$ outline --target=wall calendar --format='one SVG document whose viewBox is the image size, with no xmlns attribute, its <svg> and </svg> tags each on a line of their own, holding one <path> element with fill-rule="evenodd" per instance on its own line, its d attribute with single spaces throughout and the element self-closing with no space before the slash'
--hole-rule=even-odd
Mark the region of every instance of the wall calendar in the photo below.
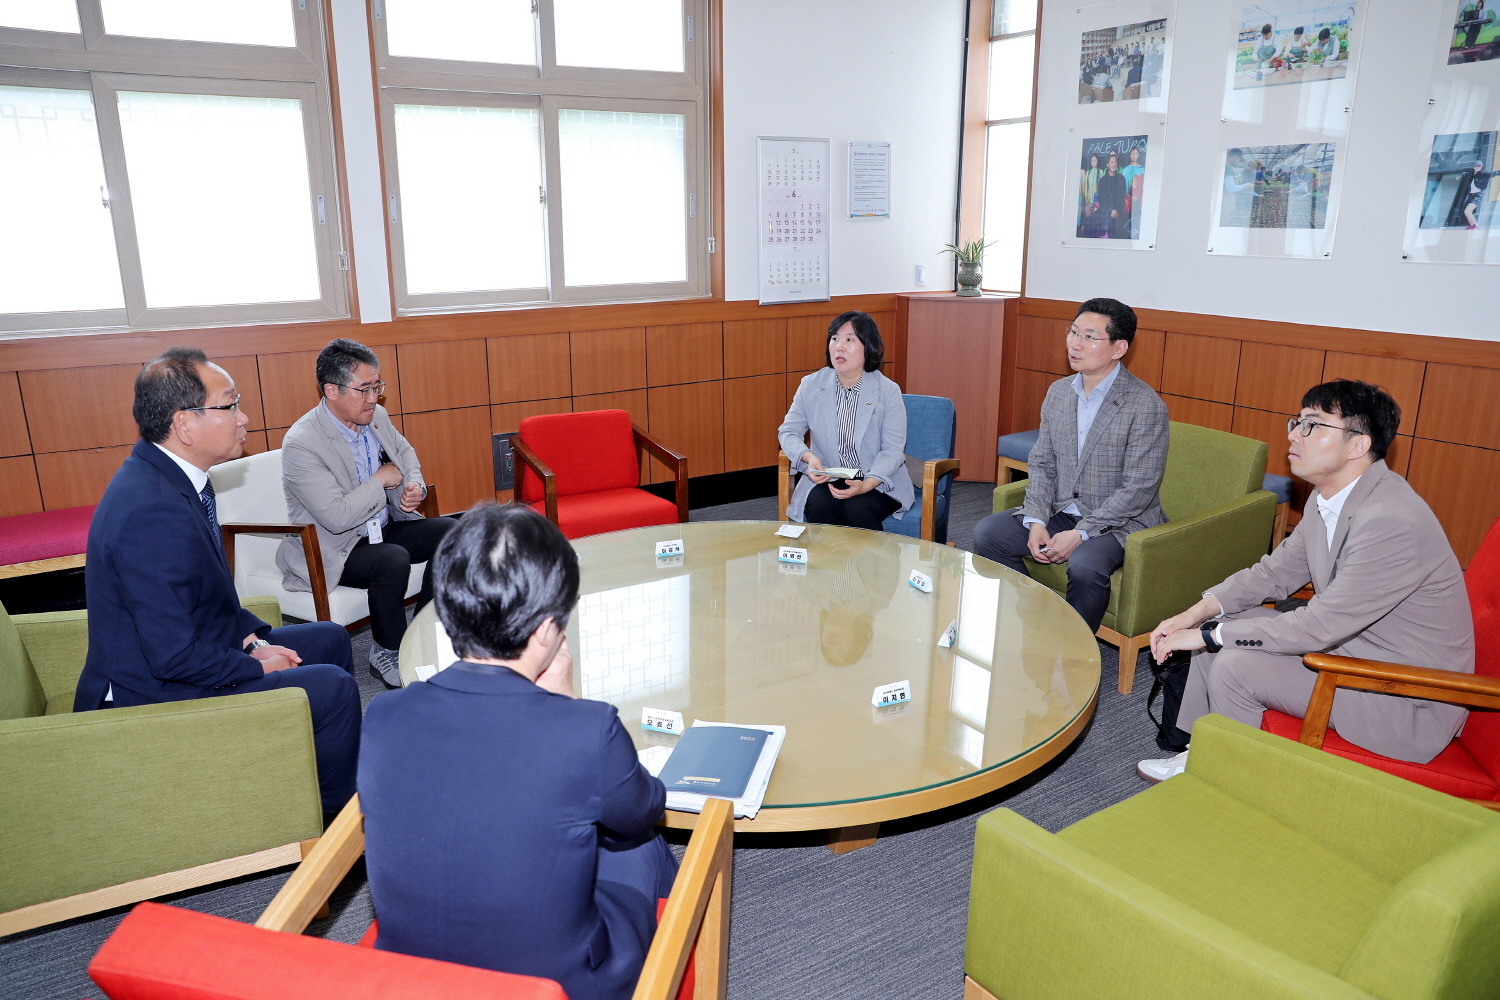
<svg viewBox="0 0 1500 1000">
<path fill-rule="evenodd" d="M 831 161 L 829 139 L 758 137 L 759 303 L 763 304 L 830 300 L 828 245 Z"/>
</svg>

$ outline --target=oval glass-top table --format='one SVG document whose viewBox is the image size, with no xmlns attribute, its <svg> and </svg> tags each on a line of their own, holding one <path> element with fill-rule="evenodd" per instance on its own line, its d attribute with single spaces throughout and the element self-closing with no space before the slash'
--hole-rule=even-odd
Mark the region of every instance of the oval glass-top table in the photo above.
<svg viewBox="0 0 1500 1000">
<path fill-rule="evenodd" d="M 581 597 L 567 629 L 578 696 L 613 703 L 639 748 L 678 739 L 641 729 L 642 708 L 675 710 L 692 720 L 786 726 L 786 737 L 757 817 L 735 821 L 739 832 L 827 830 L 830 846 L 839 853 L 873 842 L 880 822 L 942 808 L 984 794 L 1032 772 L 1067 747 L 1090 719 L 1097 702 L 1101 665 L 1096 640 L 1076 613 L 1050 589 L 981 557 L 947 546 L 898 535 L 811 524 L 798 540 L 777 536 L 778 522 L 698 522 L 619 531 L 574 541 L 581 563 Z M 437 662 L 434 606 L 419 613 L 400 648 L 404 682 L 415 681 L 415 665 Z M 905 680 L 911 684 L 911 701 L 883 709 L 871 705 L 875 687 Z M 783 543 L 808 549 L 805 567 L 777 561 Z M 654 543 L 680 538 L 684 555 L 658 560 Z M 668 810 L 665 825 L 691 828 L 697 815 Z M 914 569 L 932 579 L 930 594 L 907 583 Z M 952 623 L 952 646 L 939 645 Z"/>
</svg>

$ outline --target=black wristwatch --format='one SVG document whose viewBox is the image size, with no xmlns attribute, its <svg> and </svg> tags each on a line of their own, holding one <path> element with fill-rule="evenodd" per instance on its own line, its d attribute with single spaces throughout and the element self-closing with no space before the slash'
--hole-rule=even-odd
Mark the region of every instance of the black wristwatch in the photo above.
<svg viewBox="0 0 1500 1000">
<path fill-rule="evenodd" d="M 1201 627 L 1201 632 L 1207 651 L 1211 653 L 1216 653 L 1222 648 L 1222 644 L 1215 640 L 1214 633 L 1216 626 L 1212 624 L 1206 624 Z"/>
</svg>

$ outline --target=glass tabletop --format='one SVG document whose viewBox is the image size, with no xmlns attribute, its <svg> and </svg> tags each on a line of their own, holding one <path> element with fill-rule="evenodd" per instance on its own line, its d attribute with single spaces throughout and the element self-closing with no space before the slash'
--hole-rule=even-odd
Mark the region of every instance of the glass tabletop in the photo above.
<svg viewBox="0 0 1500 1000">
<path fill-rule="evenodd" d="M 680 711 L 687 726 L 695 720 L 787 726 L 786 738 L 765 795 L 764 810 L 821 807 L 901 795 L 971 777 L 1014 760 L 1056 738 L 1090 708 L 1099 686 L 1098 644 L 1078 615 L 1050 589 L 981 557 L 947 546 L 898 535 L 812 524 L 798 540 L 776 536 L 777 522 L 695 522 L 615 532 L 576 540 L 581 568 L 580 601 L 567 629 L 578 696 L 613 703 L 638 747 L 674 744 L 678 738 L 641 729 L 642 708 Z M 436 617 L 430 604 L 415 619 L 401 650 L 402 676 L 411 683 L 417 666 L 437 659 Z M 875 687 L 908 680 L 911 701 L 880 709 L 871 703 Z M 806 566 L 778 561 L 782 544 L 807 549 Z M 682 538 L 684 555 L 657 559 L 655 543 Z M 908 583 L 914 569 L 931 579 L 930 594 Z M 952 624 L 952 646 L 939 644 Z"/>
</svg>

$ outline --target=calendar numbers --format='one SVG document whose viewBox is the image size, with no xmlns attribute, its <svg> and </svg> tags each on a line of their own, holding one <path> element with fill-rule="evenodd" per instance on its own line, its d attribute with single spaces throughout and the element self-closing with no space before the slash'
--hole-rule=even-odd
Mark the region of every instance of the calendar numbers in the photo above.
<svg viewBox="0 0 1500 1000">
<path fill-rule="evenodd" d="M 808 301 L 830 298 L 827 280 L 829 145 L 827 141 L 779 140 L 761 139 L 760 144 L 760 198 L 762 229 L 759 278 L 762 302 Z"/>
</svg>

